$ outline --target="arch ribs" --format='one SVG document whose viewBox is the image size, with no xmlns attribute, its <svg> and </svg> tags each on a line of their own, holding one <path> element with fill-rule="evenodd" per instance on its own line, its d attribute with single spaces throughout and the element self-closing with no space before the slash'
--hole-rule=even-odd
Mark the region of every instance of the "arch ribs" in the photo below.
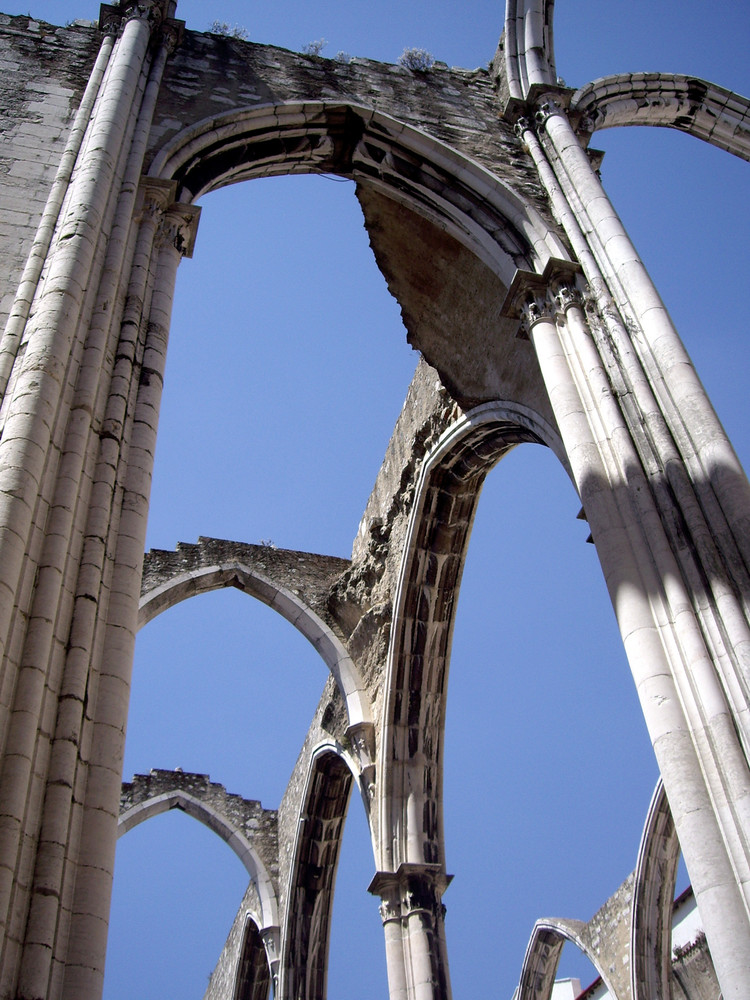
<svg viewBox="0 0 750 1000">
<path fill-rule="evenodd" d="M 582 115 L 577 131 L 584 134 L 617 126 L 645 125 L 672 128 L 683 131 L 745 160 L 750 160 L 750 100 L 712 83 L 690 76 L 660 73 L 634 73 L 607 76 L 587 84 L 572 96 L 571 110 Z"/>
</svg>

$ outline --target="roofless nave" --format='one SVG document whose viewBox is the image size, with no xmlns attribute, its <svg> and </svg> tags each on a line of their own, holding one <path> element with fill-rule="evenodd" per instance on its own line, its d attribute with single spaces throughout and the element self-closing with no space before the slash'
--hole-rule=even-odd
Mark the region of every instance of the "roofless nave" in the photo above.
<svg viewBox="0 0 750 1000">
<path fill-rule="evenodd" d="M 570 939 L 589 955 L 611 995 L 621 1000 L 670 996 L 670 927 L 677 853 L 684 854 L 708 944 L 694 961 L 725 998 L 744 998 L 750 978 L 748 700 L 749 486 L 661 301 L 599 182 L 587 145 L 596 129 L 636 123 L 676 127 L 748 160 L 748 101 L 702 80 L 661 74 L 606 77 L 574 92 L 559 83 L 552 49 L 552 1 L 508 0 L 505 31 L 490 72 L 435 69 L 427 87 L 420 73 L 363 60 L 343 64 L 185 30 L 169 0 L 104 5 L 98 26 L 37 31 L 27 17 L 1 18 L 4 188 L 0 210 L 4 334 L 0 346 L 0 490 L 0 638 L 2 642 L 0 778 L 0 997 L 95 999 L 101 993 L 114 853 L 122 800 L 122 829 L 175 805 L 207 823 L 243 858 L 251 882 L 211 986 L 213 997 L 323 997 L 332 890 L 349 790 L 356 783 L 367 802 L 376 873 L 369 890 L 380 897 L 391 997 L 407 1000 L 450 997 L 442 894 L 447 885 L 442 818 L 442 738 L 452 618 L 479 490 L 488 471 L 515 445 L 532 440 L 553 449 L 577 489 L 596 546 L 661 772 L 634 874 L 588 925 L 561 919 L 537 924 L 521 972 L 520 999 L 548 1000 L 562 943 Z M 200 195 L 257 176 L 319 171 L 354 179 L 376 258 L 423 356 L 348 561 L 212 540 L 143 558 L 149 489 L 175 274 L 196 240 Z M 275 811 L 228 794 L 202 777 L 156 771 L 123 788 L 120 774 L 134 638 L 139 625 L 188 595 L 237 586 L 274 608 L 314 644 L 331 674 L 285 796 Z M 47 97 L 30 112 L 30 95 L 41 79 Z M 220 86 L 227 97 L 218 115 L 207 96 Z"/>
</svg>

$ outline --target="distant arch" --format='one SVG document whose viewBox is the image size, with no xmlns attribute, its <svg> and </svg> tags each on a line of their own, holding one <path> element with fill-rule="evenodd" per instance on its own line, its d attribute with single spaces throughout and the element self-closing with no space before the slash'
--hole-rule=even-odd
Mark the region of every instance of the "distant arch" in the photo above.
<svg viewBox="0 0 750 1000">
<path fill-rule="evenodd" d="M 631 969 L 633 1000 L 649 1000 L 653 997 L 670 997 L 671 943 L 675 889 L 680 851 L 680 846 L 663 784 L 660 778 L 653 795 L 640 844 L 633 893 L 631 939 Z"/>
<path fill-rule="evenodd" d="M 315 748 L 310 761 L 290 873 L 287 900 L 288 924 L 282 936 L 286 946 L 282 958 L 283 996 L 293 996 L 297 1000 L 325 1000 L 327 965 L 334 886 L 344 825 L 352 786 L 353 772 L 345 757 L 334 743 L 325 743 Z"/>
<path fill-rule="evenodd" d="M 353 102 L 295 101 L 233 109 L 187 126 L 154 154 L 148 175 L 178 182 L 178 199 L 188 203 L 217 188 L 254 177 L 316 172 L 341 174 L 373 188 L 443 229 L 485 263 L 508 286 L 517 268 L 542 271 L 549 257 L 567 257 L 565 246 L 533 206 L 477 162 L 431 136 L 380 111 Z"/>
<path fill-rule="evenodd" d="M 643 125 L 671 128 L 685 132 L 745 160 L 750 160 L 750 100 L 712 83 L 691 76 L 663 73 L 615 74 L 595 80 L 576 91 L 571 102 L 571 108 L 585 117 L 580 131 L 590 132 L 613 127 Z"/>
<path fill-rule="evenodd" d="M 193 596 L 229 587 L 234 587 L 258 599 L 283 617 L 307 638 L 323 659 L 334 678 L 346 705 L 349 724 L 370 723 L 372 719 L 369 697 L 358 669 L 342 642 L 331 628 L 302 596 L 295 594 L 248 561 L 236 556 L 229 556 L 221 561 L 203 565 L 198 557 L 193 565 L 179 567 L 165 578 L 159 579 L 152 585 L 146 584 L 139 603 L 139 629 L 163 611 Z"/>
<path fill-rule="evenodd" d="M 561 954 L 566 941 L 575 945 L 592 964 L 601 978 L 612 1000 L 623 1000 L 606 974 L 597 956 L 589 946 L 584 933 L 586 926 L 582 921 L 558 918 L 543 918 L 535 923 L 524 960 L 516 1000 L 550 1000 Z"/>
<path fill-rule="evenodd" d="M 231 1000 L 268 1000 L 273 977 L 262 935 L 256 919 L 252 914 L 247 912 Z"/>
<path fill-rule="evenodd" d="M 261 903 L 261 916 L 263 927 L 278 927 L 278 907 L 275 889 L 267 869 L 255 848 L 242 831 L 216 809 L 184 789 L 177 788 L 159 792 L 153 796 L 147 795 L 120 814 L 118 822 L 118 839 L 134 827 L 155 816 L 176 808 L 202 823 L 225 841 L 238 857 L 256 886 Z"/>
</svg>

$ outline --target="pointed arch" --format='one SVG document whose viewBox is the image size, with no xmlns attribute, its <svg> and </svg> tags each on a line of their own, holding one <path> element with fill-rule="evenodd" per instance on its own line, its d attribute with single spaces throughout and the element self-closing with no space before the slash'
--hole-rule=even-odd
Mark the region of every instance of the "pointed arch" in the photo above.
<svg viewBox="0 0 750 1000">
<path fill-rule="evenodd" d="M 131 806 L 120 813 L 118 824 L 118 839 L 137 825 L 155 816 L 176 808 L 202 823 L 225 841 L 238 857 L 256 886 L 261 902 L 263 927 L 276 927 L 278 923 L 278 907 L 276 893 L 269 872 L 255 847 L 240 828 L 213 806 L 183 788 L 175 787 L 168 790 L 157 791 L 153 796 L 147 793 Z"/>
<path fill-rule="evenodd" d="M 598 972 L 612 1000 L 626 1000 L 614 988 L 610 977 L 606 974 L 598 957 L 587 942 L 585 934 L 586 925 L 581 921 L 558 918 L 543 918 L 535 923 L 524 960 L 516 1000 L 550 1000 L 556 973 L 563 947 L 566 941 L 575 945 L 586 957 Z"/>
<path fill-rule="evenodd" d="M 517 268 L 542 269 L 550 257 L 567 255 L 564 245 L 533 205 L 481 164 L 418 129 L 398 121 L 383 112 L 354 103 L 310 101 L 244 107 L 201 120 L 183 129 L 154 154 L 149 175 L 177 181 L 180 201 L 191 202 L 217 188 L 254 177 L 316 172 L 340 174 L 379 191 L 449 233 L 509 285 Z"/>
<path fill-rule="evenodd" d="M 311 756 L 301 807 L 287 894 L 287 924 L 282 935 L 284 950 L 281 963 L 282 995 L 294 997 L 298 1000 L 325 1000 L 329 941 L 335 879 L 344 825 L 352 786 L 353 772 L 340 747 L 331 742 L 316 747 Z"/>
<path fill-rule="evenodd" d="M 631 963 L 632 991 L 634 1000 L 649 1000 L 654 997 L 670 997 L 671 945 L 675 889 L 680 851 L 679 843 L 662 779 L 656 785 L 645 824 L 638 855 L 633 894 L 631 938 Z"/>
<path fill-rule="evenodd" d="M 382 838 L 379 869 L 393 872 L 402 863 L 444 864 L 442 821 L 439 808 L 448 664 L 457 597 L 475 509 L 486 474 L 514 446 L 524 442 L 549 444 L 567 469 L 564 452 L 556 431 L 535 413 L 514 403 L 493 402 L 474 409 L 447 429 L 424 462 L 418 481 L 397 587 L 387 663 L 383 738 L 380 744 L 379 829 L 393 832 L 393 838 Z"/>
<path fill-rule="evenodd" d="M 156 615 L 190 597 L 228 587 L 234 587 L 261 601 L 288 621 L 313 645 L 331 672 L 347 707 L 349 725 L 369 724 L 372 719 L 369 697 L 358 669 L 341 640 L 319 612 L 310 605 L 314 595 L 296 594 L 273 577 L 272 572 L 262 570 L 250 560 L 252 551 L 258 551 L 258 546 L 237 546 L 244 551 L 224 553 L 220 560 L 210 551 L 201 551 L 201 546 L 194 546 L 192 552 L 181 551 L 179 560 L 151 580 L 146 572 L 139 607 L 139 628 L 151 621 Z M 341 560 L 331 560 L 339 572 L 346 563 Z M 211 550 L 209 540 L 204 540 L 202 550 Z M 300 553 L 291 553 L 296 557 L 305 556 Z"/>
<path fill-rule="evenodd" d="M 242 941 L 231 1000 L 268 1000 L 274 975 L 269 964 L 266 949 L 259 925 L 253 914 L 246 914 Z"/>
</svg>

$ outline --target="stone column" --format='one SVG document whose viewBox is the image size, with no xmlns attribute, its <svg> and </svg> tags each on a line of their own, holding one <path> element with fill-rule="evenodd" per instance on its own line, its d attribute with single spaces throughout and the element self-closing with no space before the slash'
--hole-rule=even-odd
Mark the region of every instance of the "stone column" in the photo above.
<svg viewBox="0 0 750 1000">
<path fill-rule="evenodd" d="M 518 275 L 510 296 L 523 315 L 525 329 L 532 340 L 583 505 L 591 527 L 624 642 L 725 997 L 741 997 L 750 973 L 750 923 L 747 896 L 748 771 L 725 692 L 692 603 L 692 598 L 651 489 L 657 474 L 644 468 L 572 284 L 574 265 L 550 263 L 544 275 Z"/>
<path fill-rule="evenodd" d="M 627 350 L 642 367 L 661 414 L 688 470 L 715 538 L 726 545 L 725 557 L 731 561 L 739 550 L 750 565 L 750 542 L 746 529 L 750 508 L 750 485 L 696 373 L 663 302 L 577 137 L 564 108 L 555 96 L 543 96 L 536 117 L 550 164 L 583 231 L 608 287 L 622 315 L 626 327 L 637 327 L 642 335 L 631 339 Z M 658 446 L 671 446 L 664 435 L 657 436 Z"/>
<path fill-rule="evenodd" d="M 64 1000 L 95 1000 L 101 995 L 122 776 L 122 766 L 148 506 L 169 327 L 177 267 L 183 256 L 191 256 L 200 210 L 188 205 L 173 204 L 164 214 L 156 257 L 150 308 L 141 328 L 147 333 L 137 380 L 137 395 L 130 424 L 122 435 L 128 444 L 107 617 L 93 681 L 89 682 L 88 712 L 81 741 L 89 758 L 80 814 L 79 858 L 72 901 L 68 950 L 61 995 Z"/>
<path fill-rule="evenodd" d="M 69 664 L 82 654 L 86 662 L 95 645 L 95 628 L 79 629 L 80 649 L 71 638 L 84 595 L 93 620 L 106 608 L 107 593 L 96 587 L 81 593 L 80 563 L 97 455 L 109 442 L 100 433 L 119 333 L 123 280 L 133 256 L 133 202 L 167 45 L 151 49 L 152 30 L 172 5 L 166 2 L 120 5 L 113 20 L 102 14 L 107 35 L 68 142 L 18 297 L 7 352 L 23 336 L 22 350 L 15 359 L 0 450 L 0 595 L 0 641 L 4 655 L 0 680 L 0 729 L 3 738 L 0 771 L 0 919 L 3 928 L 0 993 L 54 996 L 52 963 L 63 961 L 66 918 L 63 892 L 75 869 L 75 824 L 67 826 L 81 762 L 80 729 L 73 718 L 88 698 L 87 675 L 73 682 Z M 43 262 L 46 282 L 38 287 L 32 317 L 25 323 Z"/>
<path fill-rule="evenodd" d="M 369 887 L 370 892 L 382 898 L 381 913 L 384 927 L 390 999 L 395 1000 L 450 1000 L 451 994 L 444 926 L 445 909 L 442 903 L 442 895 L 451 879 L 439 865 L 404 862 L 395 873 L 378 872 Z"/>
</svg>

